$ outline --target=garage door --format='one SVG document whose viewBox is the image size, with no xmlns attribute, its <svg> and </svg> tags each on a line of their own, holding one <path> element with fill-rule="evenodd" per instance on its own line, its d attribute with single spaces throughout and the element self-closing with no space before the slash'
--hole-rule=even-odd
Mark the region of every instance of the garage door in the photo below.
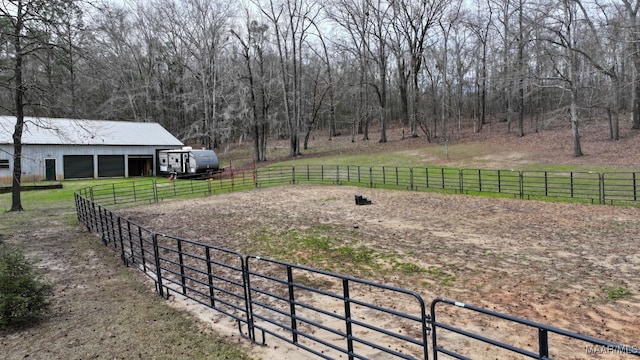
<svg viewBox="0 0 640 360">
<path fill-rule="evenodd" d="M 66 155 L 63 157 L 64 177 L 65 179 L 84 178 L 93 178 L 93 155 Z"/>
<path fill-rule="evenodd" d="M 98 155 L 98 177 L 125 177 L 125 170 L 124 155 Z"/>
</svg>

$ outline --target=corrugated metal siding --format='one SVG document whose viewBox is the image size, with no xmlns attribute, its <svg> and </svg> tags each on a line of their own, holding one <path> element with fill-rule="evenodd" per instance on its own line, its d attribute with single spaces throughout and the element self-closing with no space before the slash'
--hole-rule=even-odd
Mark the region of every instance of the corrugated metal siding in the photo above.
<svg viewBox="0 0 640 360">
<path fill-rule="evenodd" d="M 70 145 L 23 145 L 22 167 L 23 181 L 33 181 L 45 179 L 46 170 L 45 165 L 45 159 L 56 159 L 56 180 L 62 180 L 64 175 L 63 160 L 63 155 L 91 155 L 95 156 L 94 163 L 97 164 L 97 155 L 117 155 L 152 156 L 154 160 L 153 168 L 157 169 L 156 160 L 156 150 L 169 149 L 173 147 L 155 146 L 92 146 Z M 0 169 L 0 181 L 5 183 L 11 181 L 13 165 L 12 155 L 13 153 L 13 146 L 9 145 L 0 145 L 0 158 L 9 158 L 10 162 L 10 169 Z M 93 176 L 97 178 L 97 165 Z M 125 157 L 125 166 L 127 163 L 127 157 Z M 126 172 L 125 176 L 130 175 Z"/>
</svg>

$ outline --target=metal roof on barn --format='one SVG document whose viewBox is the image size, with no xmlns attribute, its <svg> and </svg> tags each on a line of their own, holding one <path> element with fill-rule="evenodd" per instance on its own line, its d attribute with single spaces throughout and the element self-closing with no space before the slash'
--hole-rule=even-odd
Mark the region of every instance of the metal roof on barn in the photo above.
<svg viewBox="0 0 640 360">
<path fill-rule="evenodd" d="M 132 145 L 155 146 L 183 146 L 181 142 L 158 123 L 121 121 L 87 120 L 53 118 L 31 117 L 25 117 L 25 125 L 23 131 L 22 144 L 57 145 Z M 12 116 L 0 116 L 0 144 L 12 144 L 16 118 Z"/>
</svg>

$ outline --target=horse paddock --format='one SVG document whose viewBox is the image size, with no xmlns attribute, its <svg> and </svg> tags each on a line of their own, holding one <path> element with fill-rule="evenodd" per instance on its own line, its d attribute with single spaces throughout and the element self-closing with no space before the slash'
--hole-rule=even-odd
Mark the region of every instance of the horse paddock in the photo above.
<svg viewBox="0 0 640 360">
<path fill-rule="evenodd" d="M 640 255 L 638 235 L 640 231 L 640 209 L 631 207 L 536 201 L 339 186 L 291 185 L 218 195 L 194 199 L 166 201 L 162 203 L 119 210 L 119 214 L 154 231 L 213 245 L 245 254 L 277 259 L 414 291 L 428 303 L 437 297 L 444 297 L 590 336 L 635 347 L 640 346 Z M 509 324 L 448 308 L 441 312 L 439 321 L 447 318 L 468 330 L 520 346 L 537 348 L 537 335 L 515 329 Z M 474 358 L 509 358 L 498 350 L 454 334 L 446 334 L 438 343 Z M 565 359 L 590 357 L 584 343 L 550 336 L 550 356 Z M 265 347 L 253 347 L 257 357 L 299 358 L 306 353 L 267 337 Z M 176 305 L 187 307 L 213 323 L 222 332 L 237 332 L 236 323 L 213 311 L 173 298 Z M 373 201 L 371 205 L 357 206 L 353 200 L 358 193 Z M 381 299 L 395 304 L 403 310 L 402 299 Z M 608 360 L 621 355 L 613 354 L 597 355 Z M 371 297 L 384 297 L 384 293 L 370 293 Z"/>
</svg>

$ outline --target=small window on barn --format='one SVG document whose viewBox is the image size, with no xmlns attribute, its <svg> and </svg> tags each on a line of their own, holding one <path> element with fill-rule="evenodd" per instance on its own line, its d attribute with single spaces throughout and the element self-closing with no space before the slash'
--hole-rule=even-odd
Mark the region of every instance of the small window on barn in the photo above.
<svg viewBox="0 0 640 360">
<path fill-rule="evenodd" d="M 9 169 L 9 160 L 7 159 L 0 159 L 0 169 Z"/>
</svg>

